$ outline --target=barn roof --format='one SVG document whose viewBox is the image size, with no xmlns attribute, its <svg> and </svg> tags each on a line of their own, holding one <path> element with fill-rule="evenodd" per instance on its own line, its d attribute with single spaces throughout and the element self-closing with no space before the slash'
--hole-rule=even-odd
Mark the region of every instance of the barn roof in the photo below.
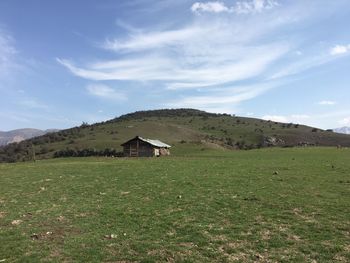
<svg viewBox="0 0 350 263">
<path fill-rule="evenodd" d="M 136 136 L 136 137 L 122 144 L 122 146 L 135 139 L 138 139 L 145 142 L 157 147 L 164 148 L 170 148 L 171 146 L 167 144 L 162 142 L 159 140 L 149 139 L 143 138 L 139 136 Z"/>
</svg>

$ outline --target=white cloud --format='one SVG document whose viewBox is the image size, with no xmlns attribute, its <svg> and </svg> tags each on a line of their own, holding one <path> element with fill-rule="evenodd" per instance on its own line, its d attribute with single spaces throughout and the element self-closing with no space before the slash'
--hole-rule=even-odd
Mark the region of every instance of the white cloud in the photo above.
<svg viewBox="0 0 350 263">
<path fill-rule="evenodd" d="M 239 110 L 233 105 L 227 105 L 222 106 L 218 106 L 206 107 L 197 108 L 203 110 L 207 112 L 215 113 L 228 114 L 236 114 Z"/>
<path fill-rule="evenodd" d="M 333 47 L 330 50 L 330 54 L 333 55 L 339 55 L 344 54 L 350 52 L 350 45 L 337 45 Z"/>
<path fill-rule="evenodd" d="M 323 105 L 334 105 L 338 103 L 334 101 L 324 100 L 322 101 L 320 101 L 316 104 Z"/>
<path fill-rule="evenodd" d="M 314 68 L 322 66 L 335 60 L 337 57 L 329 55 L 328 53 L 323 53 L 312 56 L 304 56 L 300 59 L 299 59 L 295 62 L 286 63 L 286 66 L 285 66 L 280 70 L 272 74 L 268 79 L 276 79 L 283 78 L 301 73 Z"/>
<path fill-rule="evenodd" d="M 271 70 L 270 66 L 274 65 L 287 56 L 295 44 L 291 42 L 280 42 L 268 37 L 273 32 L 290 23 L 295 23 L 294 16 L 298 8 L 280 9 L 277 15 L 255 16 L 250 19 L 245 19 L 241 17 L 233 17 L 196 22 L 173 30 L 147 31 L 133 29 L 123 37 L 106 40 L 102 47 L 115 52 L 120 59 L 101 61 L 91 64 L 76 65 L 71 61 L 63 59 L 56 60 L 66 67 L 74 74 L 80 77 L 92 80 L 120 80 L 144 82 L 149 81 L 161 81 L 159 88 L 165 88 L 169 90 L 186 90 L 202 88 L 206 89 L 220 85 L 230 85 L 234 82 L 258 77 L 271 80 L 297 74 L 314 67 L 322 65 L 332 60 L 331 55 L 310 57 L 306 55 L 296 60 L 287 61 L 283 67 L 277 67 Z M 239 6 L 241 11 L 245 9 L 261 11 L 264 7 L 268 9 L 278 5 L 277 1 L 257 0 L 253 1 L 237 1 L 235 7 Z M 213 7 L 213 3 L 218 3 L 224 6 L 223 2 L 197 2 L 202 5 L 194 5 L 194 9 L 202 8 L 204 4 L 212 3 L 205 8 Z M 226 10 L 224 7 L 216 10 Z M 265 41 L 259 42 L 262 37 Z"/>
<path fill-rule="evenodd" d="M 214 92 L 210 91 L 208 95 L 193 95 L 180 98 L 169 102 L 164 105 L 168 107 L 189 108 L 196 108 L 210 111 L 214 111 L 214 109 L 220 110 L 220 112 L 233 113 L 233 109 L 237 108 L 237 105 L 244 101 L 250 100 L 260 95 L 277 86 L 277 83 L 271 83 L 267 84 L 263 84 L 248 86 L 227 87 L 215 90 Z M 231 109 L 230 111 L 227 109 Z M 221 110 L 224 109 L 225 111 Z"/>
<path fill-rule="evenodd" d="M 253 0 L 251 1 L 241 1 L 237 2 L 235 7 L 234 8 L 235 12 L 239 14 L 245 14 L 261 12 L 264 10 L 266 10 L 270 9 L 279 5 L 277 1 L 273 0 Z"/>
<path fill-rule="evenodd" d="M 342 126 L 350 126 L 350 110 L 344 110 L 342 111 L 332 111 L 334 112 L 327 111 L 326 113 L 310 114 L 300 114 L 282 115 L 268 114 L 262 117 L 263 119 L 277 121 L 287 123 L 295 123 L 307 125 L 313 127 L 317 127 L 321 128 L 326 129 Z"/>
<path fill-rule="evenodd" d="M 101 60 L 93 62 L 79 63 L 64 59 L 56 59 L 76 76 L 95 81 L 102 81 L 111 80 L 136 82 L 142 87 L 152 87 L 152 92 L 164 92 L 164 104 L 185 107 L 195 107 L 205 109 L 218 109 L 231 110 L 243 101 L 250 100 L 276 86 L 272 82 L 277 78 L 282 80 L 286 77 L 326 63 L 336 58 L 328 53 L 324 56 L 311 56 L 301 47 L 297 37 L 290 37 L 285 34 L 285 27 L 290 28 L 297 26 L 309 16 L 311 8 L 304 9 L 304 2 L 299 1 L 295 4 L 285 4 L 287 8 L 279 8 L 270 12 L 262 12 L 278 5 L 278 1 L 266 0 L 245 1 L 241 0 L 230 6 L 221 1 L 198 2 L 192 5 L 192 12 L 236 13 L 238 15 L 219 16 L 212 16 L 208 19 L 203 16 L 194 16 L 193 22 L 179 27 L 172 27 L 168 29 L 137 29 L 128 25 L 122 28 L 128 33 L 104 41 L 99 47 L 113 52 L 110 56 L 118 59 Z M 233 90 L 239 81 L 254 83 L 264 83 L 270 87 L 263 90 L 247 85 L 244 91 Z M 93 90 L 94 96 L 109 97 Z M 259 13 L 248 18 L 241 14 L 252 14 Z M 303 53 L 294 51 L 302 48 Z M 217 92 L 221 87 L 223 91 Z M 166 95 L 171 94 L 171 99 Z"/>
<path fill-rule="evenodd" d="M 124 46 L 118 46 L 115 51 L 142 52 L 136 57 L 131 55 L 123 59 L 111 61 L 102 61 L 84 66 L 75 66 L 72 62 L 62 59 L 57 59 L 58 62 L 66 67 L 74 74 L 80 77 L 93 80 L 165 81 L 167 89 L 187 89 L 212 86 L 254 77 L 264 72 L 267 67 L 286 53 L 289 49 L 288 44 L 279 42 L 255 46 L 250 46 L 243 34 L 241 34 L 243 43 L 235 43 L 235 29 L 219 24 L 199 27 L 195 25 L 182 31 L 196 32 L 193 35 L 176 31 L 168 31 L 161 33 L 151 33 L 145 38 L 146 34 L 133 36 L 128 40 L 122 41 Z M 156 34 L 163 37 L 157 37 L 147 44 L 142 40 L 151 38 Z M 170 41 L 172 46 L 166 44 L 168 36 L 171 40 L 178 39 L 174 42 Z"/>
<path fill-rule="evenodd" d="M 311 119 L 311 116 L 310 116 L 306 114 L 294 114 L 290 115 L 264 115 L 262 118 L 262 119 L 274 121 L 278 122 L 289 123 L 303 123 L 303 124 L 307 121 Z"/>
<path fill-rule="evenodd" d="M 105 99 L 114 100 L 126 100 L 126 96 L 122 93 L 118 92 L 106 85 L 102 84 L 91 84 L 87 86 L 86 89 L 90 95 L 91 95 Z"/>
<path fill-rule="evenodd" d="M 152 48 L 160 48 L 168 45 L 173 46 L 179 44 L 183 41 L 187 39 L 192 38 L 204 32 L 201 29 L 196 27 L 190 27 L 178 30 L 174 30 L 158 32 L 142 33 L 134 33 L 129 39 L 125 40 L 114 39 L 112 40 L 108 39 L 102 46 L 103 48 L 117 52 L 121 51 L 125 51 L 127 52 L 144 50 Z"/>
<path fill-rule="evenodd" d="M 345 117 L 347 118 L 344 118 L 338 122 L 339 124 L 345 126 L 349 126 L 350 124 L 350 117 Z"/>
<path fill-rule="evenodd" d="M 204 3 L 200 2 L 197 2 L 193 4 L 191 8 L 192 12 L 198 13 L 201 12 L 209 12 L 218 13 L 225 12 L 229 12 L 230 10 L 224 3 L 220 2 L 208 2 Z"/>
<path fill-rule="evenodd" d="M 277 1 L 273 0 L 253 0 L 249 1 L 240 1 L 236 2 L 234 6 L 228 7 L 224 3 L 219 1 L 199 2 L 194 3 L 191 8 L 192 12 L 197 13 L 201 13 L 205 12 L 212 13 L 220 13 L 227 12 L 225 13 L 246 14 L 250 14 L 259 13 L 265 10 L 271 9 L 279 5 Z"/>
<path fill-rule="evenodd" d="M 288 121 L 287 117 L 286 116 L 278 115 L 265 115 L 261 118 L 265 120 L 269 120 L 279 122 L 287 123 Z"/>
</svg>

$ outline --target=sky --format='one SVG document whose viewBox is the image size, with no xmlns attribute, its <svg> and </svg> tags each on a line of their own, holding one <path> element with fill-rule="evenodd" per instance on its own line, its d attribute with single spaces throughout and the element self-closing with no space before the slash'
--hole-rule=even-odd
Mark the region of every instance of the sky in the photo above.
<svg viewBox="0 0 350 263">
<path fill-rule="evenodd" d="M 211 1 L 169 0 L 69 0 L 52 1 L 30 0 L 0 0 L 0 131 L 29 127 L 43 129 L 55 128 L 62 129 L 79 125 L 83 122 L 93 123 L 107 120 L 126 113 L 142 110 L 169 108 L 192 108 L 213 112 L 305 124 L 325 129 L 350 125 L 350 0 L 233 0 Z"/>
</svg>

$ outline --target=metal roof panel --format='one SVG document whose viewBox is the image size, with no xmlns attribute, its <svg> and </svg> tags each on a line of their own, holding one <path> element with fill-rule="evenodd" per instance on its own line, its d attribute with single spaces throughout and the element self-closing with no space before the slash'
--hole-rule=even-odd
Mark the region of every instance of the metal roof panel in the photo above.
<svg viewBox="0 0 350 263">
<path fill-rule="evenodd" d="M 152 145 L 158 147 L 170 148 L 171 146 L 162 142 L 158 140 L 151 139 L 141 138 L 143 137 L 138 137 L 139 139 Z"/>
</svg>

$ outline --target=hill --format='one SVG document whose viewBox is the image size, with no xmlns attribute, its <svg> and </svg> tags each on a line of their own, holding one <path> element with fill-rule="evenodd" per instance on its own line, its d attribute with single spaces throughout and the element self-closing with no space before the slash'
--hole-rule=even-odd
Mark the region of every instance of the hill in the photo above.
<svg viewBox="0 0 350 263">
<path fill-rule="evenodd" d="M 42 130 L 29 128 L 25 128 L 23 129 L 19 129 L 8 131 L 0 131 L 0 146 L 5 145 L 12 143 L 18 142 L 35 137 L 43 135 L 50 132 L 55 132 L 59 130 L 55 129 L 47 130 Z"/>
<path fill-rule="evenodd" d="M 172 155 L 182 155 L 197 151 L 211 149 L 250 149 L 274 146 L 288 147 L 297 146 L 335 146 L 340 145 L 350 147 L 350 136 L 336 133 L 302 125 L 289 123 L 282 123 L 258 119 L 233 116 L 226 114 L 214 114 L 192 109 L 166 109 L 162 110 L 141 111 L 124 115 L 108 121 L 90 125 L 84 124 L 78 127 L 51 133 L 0 148 L 0 162 L 10 162 L 35 159 L 51 158 L 60 151 L 59 156 L 87 156 L 91 154 L 110 155 L 116 155 L 121 149 L 120 144 L 137 135 L 147 138 L 159 139 L 173 146 Z M 107 150 L 111 148 L 115 150 Z"/>
</svg>

